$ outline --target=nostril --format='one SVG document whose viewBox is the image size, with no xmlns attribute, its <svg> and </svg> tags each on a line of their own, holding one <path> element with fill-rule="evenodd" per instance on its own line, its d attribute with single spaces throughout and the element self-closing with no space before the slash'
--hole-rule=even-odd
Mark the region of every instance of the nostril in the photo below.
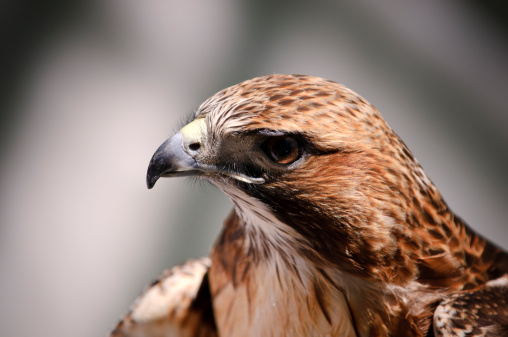
<svg viewBox="0 0 508 337">
<path fill-rule="evenodd" d="M 189 149 L 193 151 L 195 151 L 199 150 L 201 146 L 200 143 L 193 143 L 189 145 Z"/>
</svg>

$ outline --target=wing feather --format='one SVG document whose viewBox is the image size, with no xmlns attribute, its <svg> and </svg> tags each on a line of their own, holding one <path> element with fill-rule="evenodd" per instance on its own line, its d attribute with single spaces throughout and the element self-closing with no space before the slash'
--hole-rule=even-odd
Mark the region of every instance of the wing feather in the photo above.
<svg viewBox="0 0 508 337">
<path fill-rule="evenodd" d="M 508 275 L 505 276 L 487 283 L 479 289 L 456 294 L 445 300 L 437 307 L 434 317 L 434 330 L 435 336 L 499 336 L 508 336 Z"/>
<path fill-rule="evenodd" d="M 169 336 L 208 337 L 217 336 L 210 295 L 208 280 L 208 273 L 211 263 L 209 257 L 198 260 L 192 260 L 168 270 L 139 297 L 131 310 L 112 332 L 110 337 L 140 337 L 145 336 L 156 337 Z"/>
</svg>

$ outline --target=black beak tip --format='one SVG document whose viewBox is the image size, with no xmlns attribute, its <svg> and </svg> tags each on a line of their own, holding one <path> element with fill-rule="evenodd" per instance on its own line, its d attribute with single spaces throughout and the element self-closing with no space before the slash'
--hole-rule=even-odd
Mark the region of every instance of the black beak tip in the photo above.
<svg viewBox="0 0 508 337">
<path fill-rule="evenodd" d="M 162 175 L 169 169 L 171 165 L 170 166 L 167 153 L 168 140 L 162 144 L 156 151 L 153 155 L 148 166 L 146 180 L 146 182 L 148 189 L 152 189 L 155 184 Z"/>
<path fill-rule="evenodd" d="M 150 162 L 147 172 L 146 178 L 146 182 L 148 189 L 152 189 L 155 184 L 161 176 L 163 171 L 164 172 L 166 168 L 158 154 L 159 153 L 156 153 Z"/>
<path fill-rule="evenodd" d="M 151 190 L 157 181 L 159 177 L 157 176 L 151 176 L 148 174 L 147 175 L 146 180 L 147 188 Z"/>
</svg>

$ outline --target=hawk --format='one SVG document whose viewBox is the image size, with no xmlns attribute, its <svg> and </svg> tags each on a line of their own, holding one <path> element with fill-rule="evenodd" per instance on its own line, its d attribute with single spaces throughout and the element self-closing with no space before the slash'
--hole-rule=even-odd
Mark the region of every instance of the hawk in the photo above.
<svg viewBox="0 0 508 337">
<path fill-rule="evenodd" d="M 222 90 L 204 102 L 197 110 L 194 120 L 161 145 L 152 157 L 147 174 L 148 189 L 161 177 L 190 176 L 208 180 L 220 188 L 235 204 L 208 258 L 190 261 L 168 271 L 140 297 L 130 312 L 113 332 L 112 336 L 502 336 L 508 335 L 508 254 L 473 231 L 464 221 L 451 211 L 436 188 L 403 142 L 386 123 L 376 109 L 352 90 L 332 81 L 304 75 L 273 75 L 255 78 Z"/>
</svg>

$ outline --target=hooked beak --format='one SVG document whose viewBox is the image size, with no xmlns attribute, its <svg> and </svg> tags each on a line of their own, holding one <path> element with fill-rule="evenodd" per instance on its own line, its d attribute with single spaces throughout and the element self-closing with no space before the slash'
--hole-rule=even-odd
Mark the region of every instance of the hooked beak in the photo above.
<svg viewBox="0 0 508 337">
<path fill-rule="evenodd" d="M 160 177 L 191 176 L 202 174 L 202 170 L 195 157 L 200 153 L 206 138 L 206 123 L 204 118 L 200 118 L 188 124 L 177 133 L 164 142 L 156 151 L 152 157 L 148 168 L 146 180 L 148 189 L 151 189 Z"/>
<path fill-rule="evenodd" d="M 190 123 L 183 128 L 176 134 L 164 142 L 157 150 L 154 154 L 150 162 L 147 173 L 146 182 L 149 189 L 153 187 L 160 177 L 194 176 L 201 175 L 209 175 L 217 174 L 229 177 L 240 182 L 251 184 L 263 184 L 266 178 L 248 176 L 242 173 L 218 168 L 212 164 L 206 164 L 199 161 L 198 157 L 203 150 L 207 139 L 207 128 L 205 118 L 199 118 Z"/>
</svg>

